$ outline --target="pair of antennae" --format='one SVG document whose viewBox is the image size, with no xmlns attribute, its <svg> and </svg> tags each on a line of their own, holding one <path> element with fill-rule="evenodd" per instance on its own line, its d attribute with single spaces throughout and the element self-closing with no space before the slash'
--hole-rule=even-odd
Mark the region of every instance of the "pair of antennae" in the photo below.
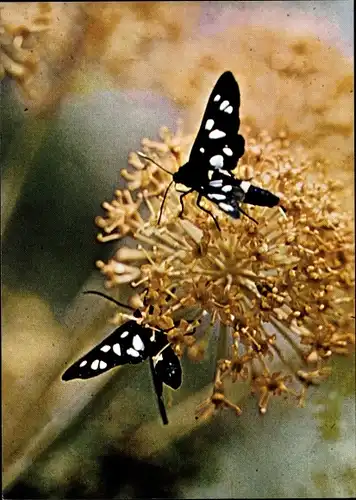
<svg viewBox="0 0 356 500">
<path fill-rule="evenodd" d="M 161 224 L 160 223 L 163 212 L 163 208 L 168 194 L 168 192 L 174 181 L 174 179 L 173 179 L 168 186 L 164 194 L 163 200 L 160 209 L 157 225 Z M 152 159 L 144 154 L 140 152 L 137 152 L 137 155 L 151 162 L 164 171 L 173 177 L 173 173 L 167 170 Z"/>
</svg>

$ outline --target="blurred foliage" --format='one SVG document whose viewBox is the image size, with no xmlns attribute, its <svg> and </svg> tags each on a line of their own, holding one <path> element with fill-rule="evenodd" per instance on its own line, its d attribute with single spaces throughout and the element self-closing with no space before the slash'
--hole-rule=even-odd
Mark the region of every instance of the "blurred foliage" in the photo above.
<svg viewBox="0 0 356 500">
<path fill-rule="evenodd" d="M 122 435 L 109 441 L 102 433 L 107 424 L 104 397 L 101 403 L 97 398 L 90 404 L 71 428 L 28 471 L 6 494 L 5 498 L 72 498 L 76 497 L 95 498 L 178 498 L 201 498 L 221 496 L 226 497 L 317 497 L 321 494 L 335 496 L 346 496 L 355 492 L 354 469 L 352 463 L 340 462 L 352 428 L 353 411 L 352 405 L 344 408 L 342 420 L 350 422 L 348 428 L 344 428 L 339 438 L 330 443 L 320 441 L 320 432 L 313 423 L 312 412 L 320 397 L 320 390 L 313 395 L 306 409 L 293 410 L 280 400 L 274 401 L 273 410 L 263 417 L 258 417 L 255 409 L 251 404 L 239 419 L 228 412 L 221 413 L 214 420 L 179 438 L 171 441 L 170 445 L 151 456 L 137 456 L 134 447 L 128 452 L 127 440 L 135 433 L 135 423 Z M 345 375 L 353 367 L 349 360 L 343 366 L 340 373 Z M 140 403 L 135 401 L 136 411 L 131 407 L 133 420 L 140 412 Z M 113 415 L 111 423 L 118 433 L 121 425 Z M 127 370 L 120 380 L 120 394 L 126 382 Z M 150 474 L 150 480 L 145 482 L 146 471 Z M 332 376 L 329 382 L 332 386 L 336 382 Z M 326 398 L 329 389 L 321 390 Z M 138 375 L 141 387 L 143 379 Z M 165 429 L 161 428 L 160 434 L 164 434 Z M 170 425 L 176 425 L 173 418 Z"/>
<path fill-rule="evenodd" d="M 323 440 L 336 441 L 340 438 L 342 431 L 342 412 L 345 399 L 352 399 L 355 394 L 355 370 L 347 368 L 350 364 L 350 360 L 346 360 L 342 358 L 336 358 L 333 362 L 333 376 L 329 379 L 327 384 L 328 392 L 328 396 L 317 400 L 319 404 L 319 409 L 316 413 L 317 420 L 319 420 L 319 427 Z M 354 355 L 352 361 L 355 363 Z"/>
<path fill-rule="evenodd" d="M 94 219 L 102 201 L 109 197 L 118 179 L 118 172 L 126 163 L 130 145 L 139 144 L 139 140 L 147 128 L 147 114 L 150 104 L 146 102 L 148 98 L 160 104 L 158 97 L 141 94 L 141 109 L 132 113 L 132 105 L 119 93 L 107 93 L 100 96 L 88 96 L 83 102 L 79 99 L 68 100 L 51 120 L 28 118 L 14 137 L 4 164 L 5 173 L 15 179 L 21 178 L 18 199 L 4 232 L 3 261 L 3 282 L 15 288 L 23 288 L 45 295 L 61 312 L 68 305 L 95 267 L 95 260 L 106 257 L 112 251 L 113 245 L 99 245 L 95 239 L 96 233 Z M 95 127 L 104 127 L 109 114 L 115 109 L 119 109 L 126 115 L 124 140 L 120 139 L 115 128 L 110 133 L 112 143 L 106 145 L 108 130 L 104 132 L 105 138 L 96 137 L 97 148 L 90 157 L 85 147 L 93 149 L 92 130 L 85 125 L 92 112 L 96 115 Z M 173 123 L 174 110 L 168 106 L 151 123 L 150 127 L 159 126 L 160 119 Z M 12 205 L 10 191 L 5 198 L 6 202 Z M 120 128 L 121 119 L 120 115 L 115 118 Z"/>
</svg>

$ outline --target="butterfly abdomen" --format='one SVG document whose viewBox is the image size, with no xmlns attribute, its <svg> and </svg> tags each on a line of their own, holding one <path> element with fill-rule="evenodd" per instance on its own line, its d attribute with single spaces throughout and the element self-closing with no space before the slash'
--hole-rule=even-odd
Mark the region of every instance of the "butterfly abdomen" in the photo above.
<svg viewBox="0 0 356 500">
<path fill-rule="evenodd" d="M 243 202 L 248 204 L 267 207 L 273 207 L 279 204 L 280 198 L 269 191 L 258 187 L 251 184 L 247 181 L 241 181 L 240 187 L 245 193 Z"/>
</svg>

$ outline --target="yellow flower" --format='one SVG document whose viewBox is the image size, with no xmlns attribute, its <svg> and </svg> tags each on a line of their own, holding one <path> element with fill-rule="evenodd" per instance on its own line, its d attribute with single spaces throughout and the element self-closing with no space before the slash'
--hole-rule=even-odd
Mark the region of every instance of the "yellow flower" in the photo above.
<svg viewBox="0 0 356 500">
<path fill-rule="evenodd" d="M 160 225 L 157 225 L 162 199 L 171 177 L 143 156 L 132 153 L 128 162 L 134 169 L 121 173 L 128 182 L 128 190 L 116 191 L 114 201 L 103 205 L 107 216 L 97 218 L 97 224 L 103 232 L 98 235 L 100 242 L 131 236 L 136 246 L 121 247 L 107 264 L 100 261 L 96 264 L 105 275 L 107 288 L 130 283 L 142 307 L 146 324 L 164 329 L 173 328 L 166 334 L 179 356 L 186 352 L 192 360 L 201 361 L 212 336 L 210 327 L 203 332 L 197 326 L 208 315 L 211 324 L 220 325 L 217 367 L 211 397 L 198 408 L 197 416 L 207 417 L 217 408 L 230 408 L 239 414 L 241 410 L 227 397 L 231 384 L 238 379 L 252 382 L 252 393 L 259 393 L 259 409 L 265 414 L 271 395 L 283 395 L 293 398 L 302 406 L 307 387 L 324 379 L 328 372 L 325 362 L 334 354 L 348 354 L 354 342 L 351 315 L 353 304 L 353 237 L 351 216 L 339 209 L 338 194 L 341 186 L 327 179 L 323 165 L 308 159 L 305 149 L 292 147 L 284 132 L 273 140 L 265 131 L 254 137 L 248 128 L 242 131 L 247 141 L 246 151 L 235 173 L 240 178 L 253 178 L 253 182 L 280 196 L 286 209 L 286 215 L 278 208 L 250 207 L 244 209 L 259 222 L 257 226 L 246 217 L 235 220 L 218 211 L 221 233 L 207 214 L 196 206 L 194 193 L 186 198 L 184 217 L 178 218 L 180 207 L 178 194 L 173 188 L 169 191 Z M 188 140 L 163 128 L 161 132 L 162 142 L 142 141 L 143 153 L 171 172 L 176 171 L 185 159 Z M 211 210 L 217 210 L 205 199 L 205 206 Z"/>
<path fill-rule="evenodd" d="M 57 2 L 24 2 L 10 3 L 3 3 L 0 12 L 0 79 L 7 75 L 16 82 L 16 93 L 26 109 L 37 114 L 43 114 L 52 111 L 63 95 L 73 87 L 73 77 L 82 55 L 82 42 L 85 30 L 85 13 L 80 3 Z"/>
<path fill-rule="evenodd" d="M 44 2 L 43 3 L 11 4 L 1 7 L 0 12 L 0 78 L 2 79 L 7 74 L 17 80 L 22 85 L 29 77 L 35 73 L 38 63 L 38 55 L 36 51 L 36 41 L 40 33 L 47 30 L 51 20 L 51 4 Z"/>
</svg>

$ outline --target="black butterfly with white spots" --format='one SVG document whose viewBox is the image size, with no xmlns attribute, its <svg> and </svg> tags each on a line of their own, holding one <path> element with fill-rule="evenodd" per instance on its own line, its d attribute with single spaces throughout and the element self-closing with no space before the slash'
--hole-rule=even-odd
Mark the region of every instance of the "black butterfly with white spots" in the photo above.
<svg viewBox="0 0 356 500">
<path fill-rule="evenodd" d="M 217 205 L 224 212 L 235 219 L 239 218 L 242 213 L 257 223 L 254 219 L 244 212 L 239 203 L 271 207 L 278 205 L 280 201 L 279 197 L 264 189 L 252 185 L 249 181 L 236 179 L 230 172 L 236 168 L 238 160 L 243 156 L 245 148 L 245 140 L 238 132 L 240 124 L 239 114 L 240 102 L 240 93 L 238 84 L 231 72 L 227 71 L 220 76 L 209 98 L 200 128 L 190 154 L 189 161 L 173 174 L 173 180 L 176 184 L 177 190 L 183 192 L 180 198 L 182 209 L 179 216 L 182 216 L 184 210 L 183 199 L 186 195 L 194 191 L 198 193 L 197 206 L 210 215 L 219 229 L 219 225 L 214 215 L 200 204 L 203 196 Z M 179 184 L 188 189 L 179 190 Z"/>
<path fill-rule="evenodd" d="M 182 380 L 182 373 L 180 361 L 167 340 L 167 337 L 163 330 L 155 330 L 144 326 L 133 320 L 129 320 L 119 327 L 101 342 L 67 369 L 62 376 L 62 380 L 66 381 L 74 379 L 88 379 L 99 375 L 117 366 L 128 364 L 138 364 L 149 358 L 150 366 L 155 390 L 163 423 L 168 424 L 167 416 L 162 398 L 164 383 L 175 390 L 180 387 Z M 118 302 L 114 299 L 99 292 L 87 291 L 89 293 L 105 297 L 120 306 L 130 308 Z M 138 310 L 134 314 L 137 318 L 141 315 Z"/>
</svg>

